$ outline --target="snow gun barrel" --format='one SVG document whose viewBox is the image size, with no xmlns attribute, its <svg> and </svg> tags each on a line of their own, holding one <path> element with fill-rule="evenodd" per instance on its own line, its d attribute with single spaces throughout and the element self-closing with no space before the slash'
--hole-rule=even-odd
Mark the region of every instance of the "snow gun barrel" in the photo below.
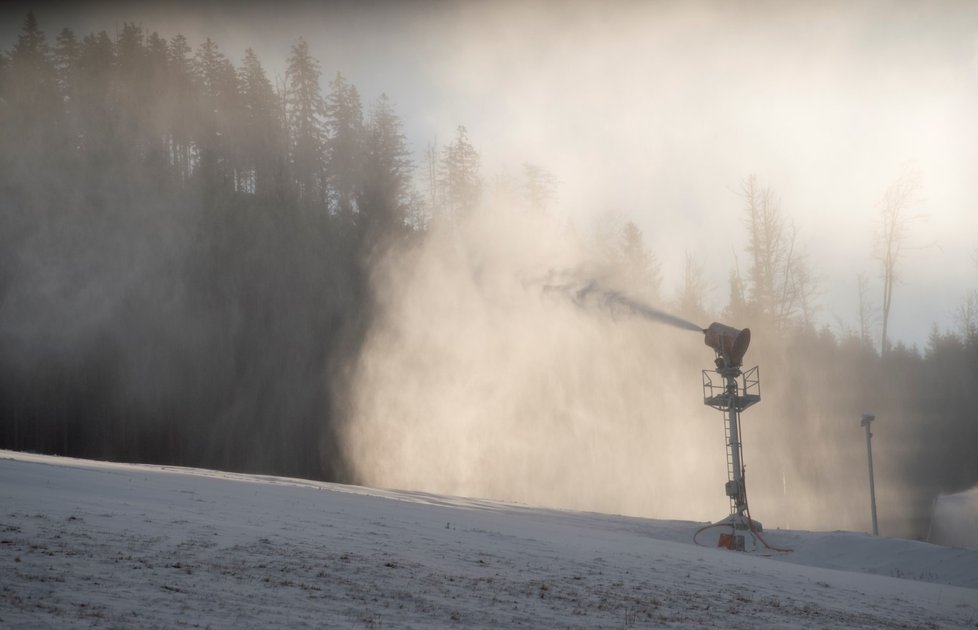
<svg viewBox="0 0 978 630">
<path fill-rule="evenodd" d="M 705 336 L 705 344 L 715 350 L 726 367 L 734 368 L 742 366 L 743 358 L 750 343 L 751 334 L 749 328 L 737 329 L 730 326 L 714 322 L 707 328 L 702 330 Z"/>
</svg>

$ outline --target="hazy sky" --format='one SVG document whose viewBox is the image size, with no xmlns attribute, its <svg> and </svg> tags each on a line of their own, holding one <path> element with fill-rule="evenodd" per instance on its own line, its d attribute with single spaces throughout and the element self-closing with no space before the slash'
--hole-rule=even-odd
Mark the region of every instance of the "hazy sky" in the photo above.
<svg viewBox="0 0 978 630">
<path fill-rule="evenodd" d="M 195 47 L 208 35 L 237 63 L 248 45 L 254 48 L 272 76 L 280 76 L 291 45 L 302 35 L 321 62 L 325 81 L 339 69 L 359 87 L 367 104 L 385 90 L 397 105 L 413 148 L 420 154 L 428 142 L 449 140 L 457 124 L 465 124 L 482 158 L 487 181 L 528 161 L 548 167 L 560 182 L 556 206 L 585 230 L 596 219 L 609 216 L 636 221 L 664 266 L 666 294 L 676 290 L 685 251 L 695 254 L 713 284 L 710 303 L 723 306 L 735 252 L 747 271 L 743 205 L 736 192 L 742 179 L 752 173 L 776 191 L 820 280 L 823 324 L 857 326 L 857 273 L 868 276 L 875 301 L 881 294 L 878 267 L 871 254 L 879 222 L 878 199 L 908 163 L 919 169 L 923 183 L 920 221 L 902 265 L 891 320 L 892 337 L 923 346 L 933 321 L 948 329 L 966 292 L 978 288 L 978 21 L 978 4 L 965 2 L 784 3 L 780 2 L 408 2 L 172 3 L 5 3 L 0 9 L 0 47 L 9 50 L 31 5 L 51 42 L 62 26 L 71 26 L 79 35 L 133 21 L 168 38 L 181 31 Z"/>
</svg>

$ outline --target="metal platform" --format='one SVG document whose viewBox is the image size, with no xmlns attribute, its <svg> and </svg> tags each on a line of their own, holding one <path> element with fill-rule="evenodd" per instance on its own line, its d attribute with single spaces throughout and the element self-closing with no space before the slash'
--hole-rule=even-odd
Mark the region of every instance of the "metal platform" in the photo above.
<svg viewBox="0 0 978 630">
<path fill-rule="evenodd" d="M 702 370 L 704 404 L 721 411 L 733 409 L 740 412 L 759 402 L 761 398 L 759 383 L 759 371 L 757 365 L 746 372 L 737 374 L 735 391 L 730 391 L 727 382 L 727 375 L 715 370 Z M 717 377 L 718 382 L 714 382 L 713 377 Z"/>
</svg>

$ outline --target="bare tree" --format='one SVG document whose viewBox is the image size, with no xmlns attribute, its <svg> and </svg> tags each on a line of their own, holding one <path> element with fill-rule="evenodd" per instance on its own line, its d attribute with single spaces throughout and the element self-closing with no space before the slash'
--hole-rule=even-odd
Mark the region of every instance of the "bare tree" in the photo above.
<svg viewBox="0 0 978 630">
<path fill-rule="evenodd" d="M 741 194 L 746 203 L 748 234 L 748 252 L 752 258 L 747 280 L 749 292 L 749 304 L 754 313 L 778 326 L 782 326 L 797 315 L 809 322 L 815 309 L 814 299 L 815 281 L 802 253 L 797 246 L 797 230 L 793 224 L 786 224 L 782 214 L 780 201 L 769 186 L 761 186 L 752 174 L 742 184 Z"/>
<path fill-rule="evenodd" d="M 881 355 L 885 355 L 889 348 L 888 327 L 892 304 L 894 286 L 898 279 L 897 266 L 907 247 L 912 225 L 923 216 L 910 214 L 911 209 L 919 203 L 921 186 L 919 171 L 912 167 L 905 167 L 903 173 L 888 187 L 879 203 L 881 226 L 881 231 L 878 237 L 876 256 L 882 266 L 883 290 L 882 313 Z"/>
</svg>

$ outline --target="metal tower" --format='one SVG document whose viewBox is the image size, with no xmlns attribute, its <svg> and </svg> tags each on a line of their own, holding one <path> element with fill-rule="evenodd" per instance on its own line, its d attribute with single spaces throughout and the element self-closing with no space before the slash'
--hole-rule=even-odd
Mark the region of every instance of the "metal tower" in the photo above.
<svg viewBox="0 0 978 630">
<path fill-rule="evenodd" d="M 716 351 L 715 370 L 702 370 L 704 399 L 705 404 L 723 412 L 726 449 L 727 479 L 724 492 L 730 501 L 730 515 L 718 524 L 729 524 L 736 530 L 761 531 L 760 523 L 750 520 L 745 485 L 740 420 L 740 413 L 760 401 L 759 371 L 756 366 L 744 372 L 741 368 L 743 357 L 750 342 L 750 329 L 739 330 L 722 324 L 715 323 L 705 330 L 705 343 Z M 735 536 L 731 541 L 732 548 L 743 549 L 743 536 Z"/>
</svg>

